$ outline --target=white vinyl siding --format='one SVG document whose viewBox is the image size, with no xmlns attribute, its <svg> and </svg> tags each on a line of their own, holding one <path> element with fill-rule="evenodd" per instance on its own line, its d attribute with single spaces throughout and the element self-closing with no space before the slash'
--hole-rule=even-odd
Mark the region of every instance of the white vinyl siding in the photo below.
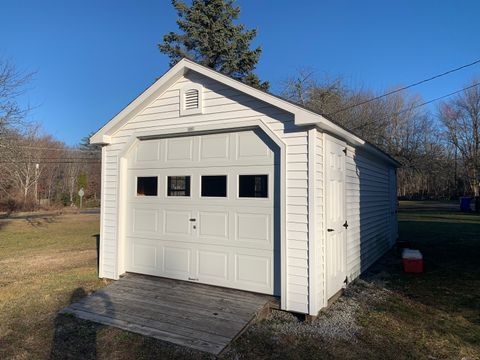
<svg viewBox="0 0 480 360">
<path fill-rule="evenodd" d="M 279 136 L 286 143 L 286 179 L 280 179 L 286 182 L 286 206 L 287 236 L 286 240 L 287 254 L 287 310 L 308 313 L 308 180 L 308 144 L 307 131 L 294 125 L 293 115 L 194 72 L 191 72 L 174 84 L 158 98 L 148 105 L 113 135 L 111 145 L 106 147 L 106 157 L 104 165 L 105 177 L 102 214 L 104 223 L 102 243 L 102 277 L 118 278 L 115 259 L 117 252 L 117 214 L 119 155 L 135 131 L 153 131 L 189 126 L 198 126 L 216 123 L 240 125 L 242 121 L 260 120 Z M 191 84 L 201 84 L 203 88 L 203 114 L 180 117 L 180 89 Z"/>
<path fill-rule="evenodd" d="M 314 160 L 315 164 L 313 178 L 314 176 L 315 195 L 314 199 L 315 213 L 315 227 L 314 258 L 310 262 L 315 266 L 314 279 L 315 287 L 314 289 L 315 293 L 313 297 L 315 302 L 312 306 L 311 314 L 316 313 L 327 304 L 325 288 L 326 284 L 325 273 L 325 267 L 326 263 L 325 259 L 324 218 L 324 154 L 323 133 L 317 129 L 315 133 L 315 137 Z"/>
<path fill-rule="evenodd" d="M 349 281 L 353 280 L 371 265 L 393 245 L 395 240 L 392 229 L 392 210 L 396 203 L 396 196 L 392 196 L 392 176 L 388 174 L 392 167 L 367 155 L 360 150 L 348 146 L 346 161 L 346 203 L 347 217 L 349 226 L 347 232 L 347 268 Z"/>
</svg>

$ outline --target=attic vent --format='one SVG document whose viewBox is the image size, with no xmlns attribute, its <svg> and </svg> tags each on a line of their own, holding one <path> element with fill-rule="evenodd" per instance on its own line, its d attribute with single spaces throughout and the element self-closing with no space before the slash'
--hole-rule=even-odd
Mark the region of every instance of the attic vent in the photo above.
<svg viewBox="0 0 480 360">
<path fill-rule="evenodd" d="M 182 116 L 198 114 L 202 114 L 202 86 L 199 84 L 190 84 L 181 89 L 180 94 L 180 101 L 181 105 L 180 110 L 180 115 Z"/>
<path fill-rule="evenodd" d="M 198 109 L 199 105 L 199 91 L 196 89 L 190 89 L 185 92 L 184 99 L 184 104 L 185 110 L 189 110 Z"/>
</svg>

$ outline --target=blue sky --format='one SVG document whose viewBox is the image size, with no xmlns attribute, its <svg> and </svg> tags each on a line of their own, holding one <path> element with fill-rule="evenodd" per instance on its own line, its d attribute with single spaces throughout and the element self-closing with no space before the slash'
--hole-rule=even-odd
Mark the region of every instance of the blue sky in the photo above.
<svg viewBox="0 0 480 360">
<path fill-rule="evenodd" d="M 168 69 L 168 58 L 159 52 L 156 45 L 160 42 L 164 33 L 177 30 L 175 21 L 177 16 L 168 0 L 104 0 L 64 1 L 10 0 L 0 4 L 0 56 L 12 60 L 21 71 L 36 73 L 27 93 L 21 100 L 35 107 L 29 118 L 42 124 L 44 130 L 71 145 L 76 144 L 82 137 L 99 128 Z M 240 21 L 250 28 L 258 28 L 256 43 L 264 48 L 257 72 L 260 78 L 271 81 L 273 92 L 280 92 L 284 79 L 303 68 L 314 69 L 318 75 L 342 76 L 349 84 L 371 88 L 379 92 L 392 86 L 408 84 L 464 64 L 480 59 L 479 25 L 480 1 L 388 1 L 382 0 L 338 1 L 237 0 L 242 10 Z M 480 64 L 414 89 L 427 100 L 459 89 L 475 75 L 480 75 Z"/>
</svg>

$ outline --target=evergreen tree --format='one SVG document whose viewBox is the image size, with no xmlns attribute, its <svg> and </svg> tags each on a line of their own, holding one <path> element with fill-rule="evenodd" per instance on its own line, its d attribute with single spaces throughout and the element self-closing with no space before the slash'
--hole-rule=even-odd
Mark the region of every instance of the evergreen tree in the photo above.
<svg viewBox="0 0 480 360">
<path fill-rule="evenodd" d="M 97 144 L 90 144 L 90 139 L 94 134 L 94 132 L 91 132 L 90 134 L 82 138 L 80 141 L 78 148 L 84 152 L 84 155 L 88 156 L 91 158 L 101 158 L 101 150 L 102 146 Z"/>
<path fill-rule="evenodd" d="M 244 25 L 233 23 L 239 18 L 240 8 L 234 5 L 234 0 L 193 0 L 191 7 L 179 0 L 172 0 L 173 5 L 177 11 L 179 17 L 177 23 L 182 33 L 170 32 L 164 36 L 163 43 L 158 45 L 161 52 L 168 55 L 170 59 L 170 66 L 174 65 L 184 57 L 211 68 L 245 83 L 265 91 L 269 89 L 269 83 L 261 81 L 253 72 L 261 54 L 261 47 L 250 50 L 250 44 L 256 35 L 256 29 L 246 30 Z"/>
</svg>

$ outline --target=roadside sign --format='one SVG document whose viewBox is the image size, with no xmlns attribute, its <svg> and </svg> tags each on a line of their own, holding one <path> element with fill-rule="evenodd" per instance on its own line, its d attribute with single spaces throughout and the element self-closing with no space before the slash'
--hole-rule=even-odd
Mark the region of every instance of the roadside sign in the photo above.
<svg viewBox="0 0 480 360">
<path fill-rule="evenodd" d="M 80 208 L 82 208 L 82 202 L 84 194 L 85 194 L 84 191 L 83 187 L 79 190 L 78 194 L 80 198 Z"/>
</svg>

